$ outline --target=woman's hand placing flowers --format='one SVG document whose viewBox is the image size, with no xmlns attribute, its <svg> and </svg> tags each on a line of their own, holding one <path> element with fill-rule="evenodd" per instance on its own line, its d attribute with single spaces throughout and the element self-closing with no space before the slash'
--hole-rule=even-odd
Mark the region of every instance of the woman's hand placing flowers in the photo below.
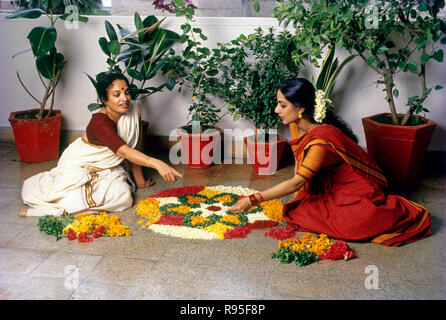
<svg viewBox="0 0 446 320">
<path fill-rule="evenodd" d="M 153 162 L 152 167 L 158 171 L 158 172 L 161 176 L 166 182 L 175 182 L 177 179 L 177 177 L 182 178 L 184 177 L 177 171 L 162 161 L 157 159 L 152 159 Z"/>
<path fill-rule="evenodd" d="M 232 206 L 228 209 L 232 212 L 235 213 L 240 213 L 244 212 L 253 207 L 257 206 L 259 203 L 265 201 L 260 193 L 256 193 L 246 197 L 244 196 L 239 198 L 237 202 Z"/>
</svg>

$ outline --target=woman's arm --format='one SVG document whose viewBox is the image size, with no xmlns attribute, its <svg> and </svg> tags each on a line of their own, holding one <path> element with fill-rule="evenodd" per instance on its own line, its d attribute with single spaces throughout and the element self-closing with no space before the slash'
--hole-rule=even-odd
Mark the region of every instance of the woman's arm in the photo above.
<svg viewBox="0 0 446 320">
<path fill-rule="evenodd" d="M 284 181 L 264 191 L 260 192 L 261 197 L 255 197 L 259 200 L 266 201 L 282 197 L 288 195 L 301 189 L 306 181 L 303 177 L 296 173 L 292 178 Z M 251 203 L 248 197 L 244 197 L 237 201 L 229 210 L 234 213 L 239 213 L 247 211 L 251 207 Z"/>
<path fill-rule="evenodd" d="M 158 171 L 164 180 L 168 182 L 176 182 L 176 177 L 183 178 L 181 174 L 171 167 L 162 161 L 152 157 L 148 156 L 141 152 L 135 149 L 131 148 L 126 145 L 122 145 L 117 151 L 116 153 L 118 156 L 128 160 L 133 164 L 140 166 L 144 166 L 152 168 Z"/>
</svg>

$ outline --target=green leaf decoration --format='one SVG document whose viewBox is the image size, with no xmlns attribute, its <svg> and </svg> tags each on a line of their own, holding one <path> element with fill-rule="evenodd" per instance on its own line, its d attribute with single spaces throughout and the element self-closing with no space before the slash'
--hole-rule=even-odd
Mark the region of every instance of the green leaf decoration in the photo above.
<svg viewBox="0 0 446 320">
<path fill-rule="evenodd" d="M 57 33 L 55 27 L 49 27 L 39 26 L 32 29 L 27 38 L 29 39 L 33 53 L 37 57 L 41 56 L 47 53 L 54 45 L 57 38 Z"/>
<path fill-rule="evenodd" d="M 253 9 L 257 14 L 260 10 L 260 5 L 259 0 L 255 0 L 252 4 Z"/>
<path fill-rule="evenodd" d="M 57 71 L 62 69 L 64 65 L 64 56 L 60 53 L 56 53 L 55 56 L 52 52 L 52 54 L 46 54 L 42 56 L 36 58 L 36 67 L 38 71 L 41 75 L 47 79 L 52 80 L 55 75 Z"/>
<path fill-rule="evenodd" d="M 418 71 L 418 66 L 416 62 L 412 61 L 411 63 L 410 61 L 407 65 L 407 69 L 412 72 L 415 73 Z"/>
<path fill-rule="evenodd" d="M 173 89 L 176 83 L 176 82 L 175 78 L 174 78 L 170 76 L 167 78 L 166 85 L 167 88 L 170 92 Z"/>
<path fill-rule="evenodd" d="M 425 53 L 423 53 L 420 59 L 421 63 L 424 64 L 428 62 L 431 57 L 431 56 Z"/>
<path fill-rule="evenodd" d="M 144 75 L 142 74 L 138 71 L 133 69 L 130 69 L 126 72 L 128 72 L 129 76 L 135 79 L 140 81 L 144 80 Z"/>
<path fill-rule="evenodd" d="M 110 40 L 116 40 L 117 42 L 118 38 L 116 32 L 113 26 L 109 21 L 105 20 L 105 24 L 106 32 Z"/>
<path fill-rule="evenodd" d="M 142 20 L 138 12 L 135 12 L 134 17 L 134 22 L 136 29 L 136 30 L 140 30 L 144 28 L 144 25 Z M 139 34 L 138 32 L 138 39 L 141 43 L 143 41 L 144 37 L 144 32 L 140 32 Z"/>
<path fill-rule="evenodd" d="M 104 37 L 100 37 L 98 41 L 100 46 L 100 47 L 105 54 L 110 57 L 111 55 L 111 53 L 109 49 L 108 48 L 108 40 Z"/>
<path fill-rule="evenodd" d="M 44 13 L 46 12 L 39 8 L 33 8 L 35 9 L 31 9 L 18 11 L 9 15 L 4 18 L 7 19 L 11 19 L 20 18 L 35 19 L 40 17 L 40 16 L 46 14 Z"/>
<path fill-rule="evenodd" d="M 109 52 L 113 55 L 119 55 L 121 50 L 121 44 L 116 40 L 112 40 L 107 44 L 107 48 Z"/>
<path fill-rule="evenodd" d="M 443 50 L 441 49 L 433 53 L 432 58 L 438 62 L 443 62 L 444 56 Z"/>
<path fill-rule="evenodd" d="M 88 108 L 88 110 L 92 112 L 101 108 L 102 108 L 102 105 L 101 105 L 97 103 L 92 103 L 90 104 L 89 104 L 87 108 Z"/>
<path fill-rule="evenodd" d="M 375 63 L 376 59 L 374 56 L 369 56 L 368 58 L 367 56 L 366 62 L 368 66 L 370 66 Z"/>
</svg>

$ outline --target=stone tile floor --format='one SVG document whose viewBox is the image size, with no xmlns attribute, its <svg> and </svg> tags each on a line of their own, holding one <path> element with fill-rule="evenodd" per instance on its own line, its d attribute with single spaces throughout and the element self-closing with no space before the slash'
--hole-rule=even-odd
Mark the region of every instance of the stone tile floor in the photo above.
<svg viewBox="0 0 446 320">
<path fill-rule="evenodd" d="M 36 164 L 20 162 L 13 143 L 1 142 L 0 150 L 0 299 L 9 300 L 38 299 L 82 300 L 105 299 L 160 299 L 223 300 L 241 299 L 276 300 L 313 299 L 446 299 L 445 274 L 445 206 L 446 176 L 443 171 L 427 170 L 418 182 L 398 189 L 398 193 L 428 208 L 432 216 L 432 236 L 402 247 L 387 247 L 370 243 L 349 243 L 358 257 L 349 261 L 326 261 L 299 268 L 295 264 L 283 265 L 277 260 L 270 259 L 270 253 L 276 250 L 277 241 L 263 235 L 263 230 L 254 231 L 247 238 L 217 241 L 184 240 L 161 235 L 139 227 L 137 223 L 138 218 L 133 209 L 118 213 L 122 220 L 131 228 L 133 235 L 127 238 L 99 238 L 86 244 L 64 239 L 58 241 L 38 230 L 37 224 L 38 218 L 16 216 L 22 206 L 20 193 L 23 180 L 39 172 L 49 170 L 57 164 L 55 160 Z M 185 177 L 174 184 L 165 183 L 152 171 L 147 171 L 157 182 L 149 189 L 136 190 L 135 199 L 139 200 L 167 188 L 191 185 L 237 185 L 262 190 L 292 175 L 293 165 L 289 163 L 271 176 L 260 176 L 254 173 L 249 164 L 216 165 L 204 170 L 178 165 L 178 169 Z M 377 276 L 375 282 L 370 281 L 372 275 Z M 79 281 L 72 281 L 77 273 Z"/>
</svg>

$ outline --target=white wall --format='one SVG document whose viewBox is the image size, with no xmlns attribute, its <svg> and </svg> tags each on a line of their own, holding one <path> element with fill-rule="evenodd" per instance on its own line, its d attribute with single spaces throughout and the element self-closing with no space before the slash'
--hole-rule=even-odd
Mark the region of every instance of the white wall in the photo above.
<svg viewBox="0 0 446 320">
<path fill-rule="evenodd" d="M 56 94 L 56 106 L 63 111 L 63 129 L 78 131 L 84 130 L 91 116 L 87 108 L 88 103 L 95 102 L 96 94 L 85 73 L 93 75 L 107 69 L 106 60 L 98 44 L 98 38 L 105 35 L 104 21 L 108 20 L 114 25 L 119 24 L 133 30 L 133 16 L 90 16 L 90 21 L 86 24 L 80 23 L 78 29 L 67 29 L 62 21 L 56 24 L 58 34 L 57 47 L 59 51 L 63 52 L 68 62 Z M 0 127 L 9 127 L 8 119 L 10 112 L 36 107 L 36 103 L 27 95 L 18 82 L 15 73 L 19 70 L 23 80 L 31 91 L 40 98 L 43 93 L 40 81 L 36 73 L 31 52 L 24 53 L 12 59 L 12 55 L 29 47 L 26 37 L 34 25 L 47 24 L 46 16 L 35 20 L 20 19 L 6 20 L 3 13 L 0 17 L 0 39 L 2 39 L 2 48 L 0 52 L 0 67 L 2 78 L 0 88 L 1 107 L 0 112 Z M 364 147 L 365 143 L 361 117 L 388 111 L 382 86 L 376 87 L 377 75 L 357 58 L 347 66 L 336 85 L 333 99 L 337 109 L 337 114 L 350 124 L 360 140 L 360 145 Z M 153 135 L 166 136 L 175 128 L 185 124 L 190 97 L 179 94 L 175 88 L 172 92 L 167 91 L 153 95 L 143 102 L 143 117 L 150 122 L 149 132 Z M 278 26 L 274 18 L 244 18 L 196 17 L 196 25 L 202 28 L 208 37 L 207 46 L 214 46 L 217 42 L 230 40 L 242 33 L 248 34 L 259 26 Z M 427 67 L 429 72 L 428 85 L 441 84 L 445 89 L 433 92 L 424 105 L 431 111 L 428 117 L 438 123 L 429 150 L 446 150 L 446 64 L 429 63 Z M 406 76 L 396 83 L 400 92 L 398 100 L 399 112 L 405 112 L 404 105 L 408 95 L 419 93 L 419 83 Z M 248 129 L 253 127 L 243 119 L 233 123 L 229 114 L 218 125 L 221 129 L 232 128 Z M 181 34 L 180 26 L 184 20 L 176 17 L 168 17 L 163 26 Z M 310 78 L 318 70 L 308 67 L 301 72 L 301 76 Z M 289 139 L 289 134 L 287 128 L 281 126 L 279 133 Z M 339 49 L 337 53 L 341 59 L 347 54 Z"/>
</svg>

